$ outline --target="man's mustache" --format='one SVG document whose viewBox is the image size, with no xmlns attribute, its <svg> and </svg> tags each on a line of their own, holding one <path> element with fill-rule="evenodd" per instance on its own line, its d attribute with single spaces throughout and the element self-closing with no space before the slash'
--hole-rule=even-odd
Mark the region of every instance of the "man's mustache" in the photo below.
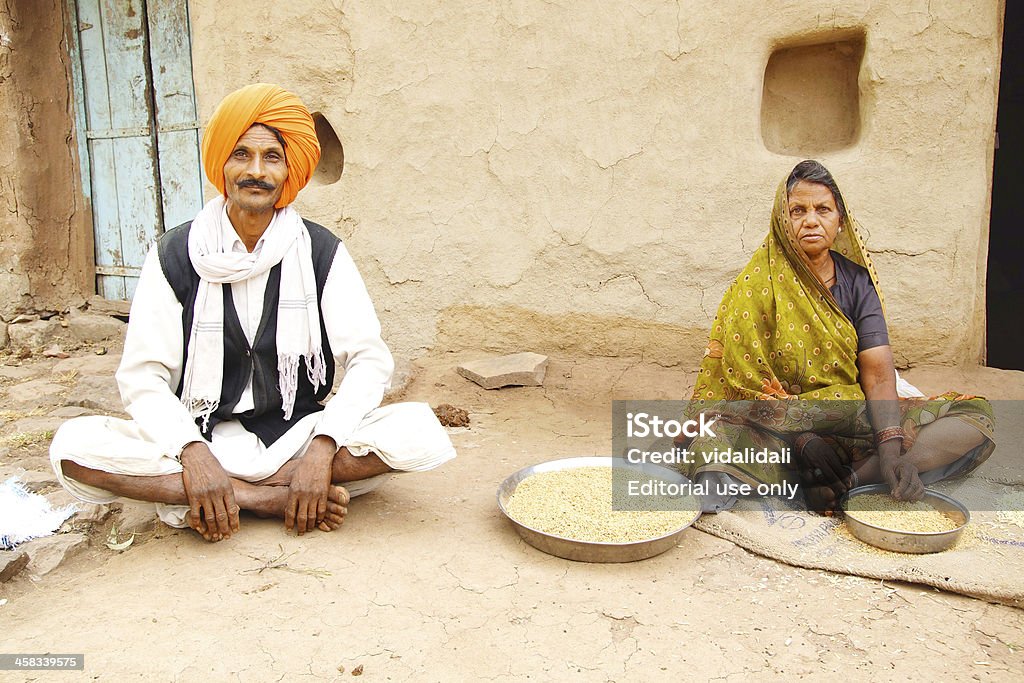
<svg viewBox="0 0 1024 683">
<path fill-rule="evenodd" d="M 244 179 L 238 182 L 237 186 L 241 188 L 247 188 L 249 187 L 261 189 L 269 191 L 272 191 L 277 188 L 272 184 L 265 181 L 249 178 L 251 179 Z"/>
</svg>

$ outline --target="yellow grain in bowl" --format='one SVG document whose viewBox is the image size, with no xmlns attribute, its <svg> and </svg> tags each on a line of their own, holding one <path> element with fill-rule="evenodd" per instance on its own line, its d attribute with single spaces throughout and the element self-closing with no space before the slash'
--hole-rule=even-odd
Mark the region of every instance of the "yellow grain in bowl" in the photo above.
<svg viewBox="0 0 1024 683">
<path fill-rule="evenodd" d="M 956 521 L 924 501 L 912 502 L 895 500 L 891 496 L 882 494 L 867 494 L 852 497 L 847 503 L 846 514 L 861 522 L 894 531 L 921 533 L 937 533 L 951 531 L 961 526 Z"/>
<path fill-rule="evenodd" d="M 673 503 L 674 510 L 646 510 L 642 498 L 632 498 L 626 501 L 628 507 L 636 509 L 613 510 L 613 475 L 611 467 L 583 467 L 535 474 L 520 482 L 506 505 L 508 515 L 521 524 L 545 533 L 580 541 L 610 543 L 626 543 L 642 541 L 663 536 L 692 522 L 698 512 L 697 498 L 686 496 Z"/>
</svg>

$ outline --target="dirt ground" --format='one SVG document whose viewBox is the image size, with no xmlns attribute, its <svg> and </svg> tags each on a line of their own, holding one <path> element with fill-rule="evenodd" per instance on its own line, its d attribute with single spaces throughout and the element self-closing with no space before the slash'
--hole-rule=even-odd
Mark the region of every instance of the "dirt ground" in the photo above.
<svg viewBox="0 0 1024 683">
<path fill-rule="evenodd" d="M 437 471 L 396 476 L 382 488 L 352 502 L 348 519 L 339 532 L 289 536 L 279 522 L 243 517 L 242 532 L 226 542 L 209 545 L 193 533 L 155 525 L 122 553 L 108 549 L 104 541 L 117 514 L 92 528 L 88 547 L 36 581 L 26 572 L 0 587 L 0 653 L 85 653 L 85 675 L 94 680 L 347 680 L 358 673 L 365 680 L 576 680 L 580 681 L 822 679 L 840 674 L 851 680 L 1021 680 L 1024 675 L 1024 611 L 933 589 L 797 568 L 759 557 L 729 542 L 690 528 L 676 548 L 644 562 L 617 565 L 581 564 L 546 555 L 523 543 L 497 509 L 494 492 L 507 475 L 524 466 L 556 457 L 609 454 L 611 398 L 677 398 L 687 393 L 691 373 L 620 360 L 552 358 L 544 387 L 483 390 L 455 374 L 454 366 L 468 357 L 445 355 L 421 360 L 403 399 L 452 404 L 469 410 L 471 425 L 450 431 L 460 457 Z M 22 468 L 46 480 L 45 437 L 20 440 L 12 430 L 32 425 L 14 419 L 51 420 L 88 377 L 54 370 L 58 360 L 32 359 L 0 376 L 5 405 L 14 407 L 0 430 L 7 444 L 0 457 L 0 479 Z M 954 387 L 1000 398 L 1024 398 L 1024 372 L 924 368 L 906 374 L 926 392 Z M 5 673 L 10 680 L 51 680 L 72 675 L 52 672 Z M 90 391 L 109 397 L 109 384 Z"/>
</svg>

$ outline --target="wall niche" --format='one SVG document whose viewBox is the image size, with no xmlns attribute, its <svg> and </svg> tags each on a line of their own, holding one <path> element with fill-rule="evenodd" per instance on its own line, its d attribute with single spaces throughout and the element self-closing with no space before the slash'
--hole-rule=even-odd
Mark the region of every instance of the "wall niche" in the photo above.
<svg viewBox="0 0 1024 683">
<path fill-rule="evenodd" d="M 342 175 L 344 164 L 344 152 L 342 144 L 332 125 L 322 113 L 316 112 L 312 114 L 316 134 L 321 147 L 321 157 L 312 177 L 312 181 L 318 185 L 327 185 L 337 182 Z"/>
<path fill-rule="evenodd" d="M 860 96 L 858 78 L 864 53 L 865 42 L 864 33 L 851 35 L 847 33 L 838 39 L 817 40 L 809 44 L 805 40 L 798 44 L 782 44 L 773 51 L 768 60 L 764 75 L 761 106 L 761 130 L 764 144 L 770 151 L 782 154 L 806 157 L 850 147 L 857 142 L 861 128 Z"/>
</svg>

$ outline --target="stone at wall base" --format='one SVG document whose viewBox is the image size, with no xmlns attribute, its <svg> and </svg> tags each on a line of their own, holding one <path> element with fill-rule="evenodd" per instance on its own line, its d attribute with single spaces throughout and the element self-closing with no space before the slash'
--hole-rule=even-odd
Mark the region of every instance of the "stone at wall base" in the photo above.
<svg viewBox="0 0 1024 683">
<path fill-rule="evenodd" d="M 117 316 L 128 317 L 130 310 L 131 302 L 127 300 L 108 300 L 98 295 L 94 295 L 88 299 L 88 309 L 90 313 L 111 316 Z"/>
<path fill-rule="evenodd" d="M 547 356 L 529 352 L 523 352 L 494 358 L 468 362 L 457 367 L 456 371 L 461 375 L 487 389 L 494 389 L 506 386 L 540 386 L 543 382 L 548 360 Z"/>
<path fill-rule="evenodd" d="M 119 337 L 126 324 L 120 320 L 109 316 L 92 313 L 82 313 L 73 309 L 68 316 L 68 330 L 73 337 L 80 341 L 90 343 L 98 342 Z"/>
<path fill-rule="evenodd" d="M 11 347 L 18 348 L 37 349 L 52 344 L 61 336 L 64 331 L 57 319 L 53 318 L 46 320 L 36 320 L 8 325 L 7 330 Z"/>
</svg>

